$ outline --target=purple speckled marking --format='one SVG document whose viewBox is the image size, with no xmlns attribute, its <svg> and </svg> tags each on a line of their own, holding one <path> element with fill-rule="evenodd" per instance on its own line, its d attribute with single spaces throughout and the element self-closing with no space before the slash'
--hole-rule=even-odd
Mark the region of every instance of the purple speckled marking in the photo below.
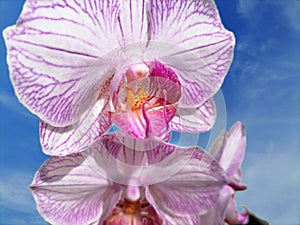
<svg viewBox="0 0 300 225">
<path fill-rule="evenodd" d="M 173 82 L 174 84 L 171 85 L 179 85 L 180 87 L 180 83 L 176 74 L 176 73 L 169 68 L 162 64 L 157 61 L 154 61 L 152 67 L 151 65 L 149 76 L 152 77 L 150 76 L 156 77 L 160 77 L 169 81 L 169 80 Z"/>
</svg>

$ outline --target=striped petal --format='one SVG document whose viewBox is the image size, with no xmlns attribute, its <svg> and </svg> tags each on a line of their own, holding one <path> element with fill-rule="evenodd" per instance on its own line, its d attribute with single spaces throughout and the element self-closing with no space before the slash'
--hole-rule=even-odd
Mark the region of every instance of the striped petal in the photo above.
<svg viewBox="0 0 300 225">
<path fill-rule="evenodd" d="M 182 216 L 167 214 L 164 213 L 159 210 L 158 207 L 155 202 L 153 202 L 154 206 L 154 207 L 158 213 L 159 217 L 163 220 L 163 224 L 166 225 L 209 225 L 220 225 L 224 223 L 224 218 L 226 210 L 230 197 L 231 196 L 226 193 L 228 192 L 223 192 L 224 188 L 223 188 L 221 192 L 218 200 L 214 206 L 202 215 L 194 215 Z"/>
<path fill-rule="evenodd" d="M 111 78 L 121 55 L 111 51 L 120 50 L 126 55 L 135 55 L 136 51 L 130 52 L 130 46 L 137 42 L 141 42 L 145 45 L 147 36 L 146 32 L 148 26 L 145 14 L 145 2 L 128 0 L 120 1 L 116 0 L 100 1 L 85 0 L 79 1 L 68 0 L 62 1 L 58 0 L 46 1 L 40 0 L 36 1 L 26 1 L 20 17 L 16 25 L 8 28 L 4 32 L 8 55 L 7 59 L 11 78 L 16 94 L 21 102 L 31 111 L 44 121 L 54 126 L 64 127 L 77 122 L 84 112 L 95 103 L 106 79 Z"/>
<path fill-rule="evenodd" d="M 178 1 L 158 0 L 150 0 L 149 15 L 151 41 L 149 45 L 149 54 L 157 57 L 159 61 L 172 67 L 178 76 L 182 86 L 182 95 L 180 102 L 182 107 L 196 107 L 201 105 L 219 89 L 222 83 L 232 61 L 233 55 L 233 49 L 235 42 L 234 37 L 232 33 L 224 29 L 214 2 L 211 0 L 182 0 Z"/>
<path fill-rule="evenodd" d="M 115 133 L 113 134 L 103 135 L 100 139 L 90 146 L 91 151 L 98 152 L 97 148 L 106 149 L 106 152 L 102 152 L 95 155 L 95 160 L 100 164 L 102 169 L 101 174 L 118 183 L 133 186 L 144 186 L 163 181 L 169 178 L 183 168 L 191 157 L 195 147 L 187 148 L 179 148 L 176 146 L 152 139 L 148 139 L 144 141 L 138 140 L 119 133 Z"/>
<path fill-rule="evenodd" d="M 199 107 L 195 108 L 179 108 L 177 109 L 177 113 L 174 118 L 170 121 L 170 129 L 175 131 L 182 132 L 205 132 L 211 129 L 213 126 L 215 122 L 216 118 L 216 109 L 215 104 L 213 99 L 212 98 L 208 100 L 205 103 Z"/>
<path fill-rule="evenodd" d="M 64 157 L 53 157 L 46 161 L 42 167 L 38 171 L 35 176 L 31 187 L 38 209 L 41 214 L 49 223 L 54 224 L 78 225 L 89 224 L 98 220 L 105 219 L 102 217 L 107 216 L 107 210 L 111 210 L 121 197 L 121 187 L 100 176 L 98 172 L 99 168 L 99 164 L 92 164 L 88 154 L 84 153 L 79 153 Z"/>
<path fill-rule="evenodd" d="M 202 150 L 198 148 L 194 153 L 192 158 L 181 170 L 165 181 L 151 185 L 146 190 L 146 197 L 151 204 L 155 203 L 160 211 L 166 214 L 180 216 L 195 215 L 202 214 L 215 205 L 219 197 L 219 192 L 228 181 L 225 173 L 216 161 L 215 161 L 207 154 Z"/>
<path fill-rule="evenodd" d="M 202 224 L 199 219 L 198 216 L 192 215 L 194 216 L 188 216 L 182 217 L 171 215 L 160 213 L 158 213 L 160 217 L 163 221 L 163 225 L 198 225 L 202 225 Z M 206 224 L 207 223 L 203 223 L 203 225 Z"/>
<path fill-rule="evenodd" d="M 231 196 L 225 189 L 226 189 L 226 185 L 221 191 L 217 203 L 210 209 L 205 213 L 199 216 L 199 223 L 197 224 L 213 224 L 220 225 L 224 223 L 224 220 L 227 207 L 230 200 Z"/>
<path fill-rule="evenodd" d="M 83 151 L 85 149 L 90 145 L 95 142 L 97 138 L 107 131 L 111 124 L 109 115 L 105 112 L 108 102 L 109 97 L 107 95 L 106 98 L 102 98 L 97 101 L 87 112 L 85 112 L 77 123 L 70 125 L 66 127 L 55 127 L 50 125 L 43 121 L 40 122 L 40 140 L 42 147 L 44 153 L 54 156 L 63 156 Z"/>
<path fill-rule="evenodd" d="M 120 44 L 122 49 L 125 53 L 125 54 L 130 56 L 135 55 L 144 51 L 148 37 L 148 25 L 146 9 L 146 0 L 141 1 L 131 0 L 119 0 L 120 6 L 120 11 L 118 19 L 118 24 L 117 35 L 119 35 Z"/>
<path fill-rule="evenodd" d="M 7 28 L 4 32 L 8 54 L 7 58 L 12 82 L 19 100 L 34 113 L 44 121 L 54 126 L 67 126 L 77 121 L 85 110 L 95 102 L 101 90 L 102 84 L 111 73 L 108 68 L 110 62 L 103 58 L 108 52 L 117 47 L 118 41 L 110 38 L 111 31 L 110 27 L 117 23 L 118 3 L 116 2 L 110 4 L 105 1 L 94 2 L 87 0 L 83 1 L 26 1 L 17 25 Z"/>
</svg>

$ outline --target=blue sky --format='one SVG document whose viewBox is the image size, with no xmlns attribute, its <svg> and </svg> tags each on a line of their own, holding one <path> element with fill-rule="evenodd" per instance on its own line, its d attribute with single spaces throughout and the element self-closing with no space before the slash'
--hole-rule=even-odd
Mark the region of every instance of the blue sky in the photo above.
<svg viewBox="0 0 300 225">
<path fill-rule="evenodd" d="M 235 33 L 236 39 L 235 57 L 231 68 L 223 84 L 222 91 L 225 99 L 227 114 L 227 129 L 236 121 L 240 120 L 246 125 L 247 133 L 247 149 L 243 167 L 243 182 L 248 186 L 248 190 L 237 195 L 238 204 L 243 204 L 259 216 L 268 220 L 273 225 L 292 225 L 300 223 L 300 167 L 299 163 L 300 149 L 299 137 L 300 131 L 299 110 L 300 64 L 299 46 L 300 40 L 300 2 L 296 0 L 262 0 L 216 0 L 225 27 Z M 35 204 L 28 187 L 32 180 L 34 174 L 47 157 L 40 150 L 38 134 L 38 119 L 20 104 L 16 98 L 11 85 L 5 60 L 6 54 L 3 38 L 0 38 L 1 69 L 0 84 L 0 224 L 6 225 L 39 224 L 47 224 L 39 215 L 35 208 Z M 21 10 L 24 1 L 18 0 L 0 0 L 0 29 L 3 30 L 6 26 L 14 24 Z"/>
</svg>

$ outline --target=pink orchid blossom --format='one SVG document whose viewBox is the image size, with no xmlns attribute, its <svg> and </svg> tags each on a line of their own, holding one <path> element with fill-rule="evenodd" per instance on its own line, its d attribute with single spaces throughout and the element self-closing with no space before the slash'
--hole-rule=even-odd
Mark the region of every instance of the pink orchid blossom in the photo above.
<svg viewBox="0 0 300 225">
<path fill-rule="evenodd" d="M 154 178 L 163 174 L 166 166 L 161 166 L 164 160 L 168 160 L 171 154 L 181 152 L 180 157 L 186 152 L 191 153 L 191 148 L 182 148 L 162 142 L 151 150 L 141 152 L 137 151 L 127 155 L 128 149 L 124 150 L 124 146 L 117 142 L 114 134 L 109 134 L 101 137 L 85 151 L 61 157 L 54 156 L 47 160 L 35 175 L 31 188 L 39 211 L 44 218 L 52 224 L 77 225 L 87 224 L 102 225 L 119 225 L 123 224 L 142 225 L 146 224 L 161 225 L 176 225 L 180 224 L 199 225 L 207 225 L 210 221 L 223 220 L 228 201 L 219 201 L 222 197 L 219 192 L 229 182 L 225 172 L 215 160 L 199 147 L 195 147 L 190 159 L 185 165 L 179 165 L 177 158 L 170 164 L 175 164 L 174 168 L 181 168 L 167 178 L 156 183 Z M 115 163 L 112 167 L 110 159 L 111 155 L 119 160 L 135 166 L 144 164 L 148 166 L 140 175 L 134 178 L 138 183 L 119 184 L 114 182 L 115 178 L 110 179 L 110 174 L 115 174 L 115 170 L 125 171 L 121 163 Z M 152 166 L 160 167 L 156 173 L 150 174 L 146 171 L 149 166 L 151 171 Z M 214 218 L 200 216 L 211 211 L 213 211 Z M 133 179 L 135 174 L 131 174 L 127 180 Z M 106 165 L 111 165 L 111 171 L 107 169 Z"/>
<path fill-rule="evenodd" d="M 234 196 L 236 191 L 241 191 L 246 189 L 247 187 L 241 184 L 242 173 L 241 172 L 241 165 L 244 157 L 246 146 L 246 138 L 244 126 L 240 122 L 236 122 L 228 132 L 223 132 L 215 141 L 212 146 L 209 150 L 209 153 L 218 161 L 221 166 L 226 172 L 231 182 L 223 188 L 222 192 L 227 193 L 231 196 L 230 200 L 228 204 L 225 216 L 225 222 L 231 225 L 240 224 L 247 224 L 249 217 L 250 212 L 246 207 L 244 213 L 241 213 L 236 210 L 236 204 L 234 200 Z"/>
<path fill-rule="evenodd" d="M 129 135 L 142 140 L 153 136 L 163 139 L 169 130 L 192 132 L 200 132 L 210 130 L 215 120 L 216 112 L 212 97 L 220 87 L 232 61 L 235 41 L 233 34 L 223 27 L 215 3 L 211 0 L 147 0 L 143 1 L 127 0 L 55 0 L 51 1 L 37 0 L 27 0 L 17 24 L 4 30 L 4 36 L 7 48 L 7 58 L 11 80 L 18 98 L 27 108 L 41 119 L 40 132 L 42 148 L 46 154 L 61 156 L 83 151 L 90 145 L 114 123 Z"/>
</svg>

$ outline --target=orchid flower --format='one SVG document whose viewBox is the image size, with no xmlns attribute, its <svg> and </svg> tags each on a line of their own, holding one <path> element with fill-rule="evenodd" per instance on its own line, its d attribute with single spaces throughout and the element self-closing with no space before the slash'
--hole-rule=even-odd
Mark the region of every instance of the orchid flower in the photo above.
<svg viewBox="0 0 300 225">
<path fill-rule="evenodd" d="M 226 172 L 230 180 L 230 184 L 225 186 L 222 191 L 223 193 L 227 193 L 231 195 L 231 198 L 228 204 L 225 216 L 225 221 L 229 224 L 233 225 L 238 224 L 246 224 L 249 218 L 250 211 L 246 208 L 244 213 L 241 213 L 236 210 L 236 204 L 234 200 L 234 195 L 236 191 L 246 190 L 244 189 L 248 188 L 240 183 L 242 176 L 241 169 L 241 165 L 244 157 L 246 145 L 246 139 L 244 127 L 240 122 L 236 122 L 228 132 L 223 132 L 215 141 L 209 150 L 209 153 L 218 161 L 221 166 Z"/>
<path fill-rule="evenodd" d="M 208 225 L 204 219 L 199 223 L 201 215 L 213 209 L 219 199 L 220 190 L 228 183 L 228 179 L 224 171 L 215 160 L 199 147 L 194 147 L 194 151 L 190 148 L 181 148 L 168 143 L 160 142 L 152 150 L 142 151 L 134 151 L 134 154 L 127 154 L 130 150 L 126 146 L 119 144 L 115 134 L 104 135 L 82 152 L 60 157 L 54 156 L 47 160 L 35 175 L 31 188 L 39 211 L 46 220 L 52 224 L 63 224 L 78 225 L 88 224 L 111 225 L 132 224 L 177 225 L 180 220 L 183 224 L 196 225 L 203 224 Z M 114 182 L 116 170 L 124 171 L 121 161 L 131 165 L 147 165 L 137 178 L 133 172 L 127 179 L 136 181 L 121 184 Z M 161 176 L 166 168 L 163 163 L 171 158 L 173 153 L 178 154 L 170 164 L 174 168 L 181 168 L 168 177 L 157 183 L 155 178 Z M 192 157 L 182 166 L 179 158 L 187 153 Z M 111 157 L 120 161 L 111 166 L 111 170 L 106 169 L 106 165 L 111 165 Z M 226 207 L 218 206 L 222 220 L 226 208 Z M 150 167 L 158 167 L 157 172 Z M 135 140 L 138 144 L 141 140 Z"/>
<path fill-rule="evenodd" d="M 46 154 L 61 156 L 82 151 L 90 145 L 114 123 L 126 133 L 141 140 L 153 137 L 164 139 L 169 130 L 193 132 L 201 132 L 209 130 L 215 121 L 215 106 L 212 97 L 220 87 L 232 61 L 235 40 L 232 33 L 224 29 L 214 2 L 210 0 L 146 0 L 142 1 L 128 0 L 56 0 L 52 1 L 36 0 L 27 0 L 16 25 L 5 29 L 4 33 L 7 49 L 7 58 L 12 83 L 19 99 L 27 108 L 41 119 L 40 132 L 42 148 Z"/>
</svg>

